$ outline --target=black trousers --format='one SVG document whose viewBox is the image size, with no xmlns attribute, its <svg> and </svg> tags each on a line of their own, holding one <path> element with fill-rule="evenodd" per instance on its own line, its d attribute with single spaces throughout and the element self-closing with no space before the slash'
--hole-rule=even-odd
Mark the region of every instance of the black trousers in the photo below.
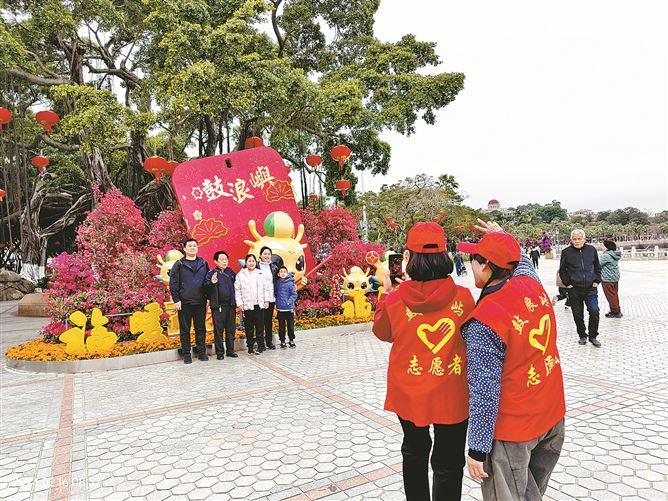
<svg viewBox="0 0 668 501">
<path fill-rule="evenodd" d="M 600 313 L 598 303 L 598 291 L 596 287 L 588 288 L 582 288 L 574 287 L 568 289 L 569 301 L 579 337 L 583 339 L 589 337 L 589 339 L 595 339 L 598 334 L 598 330 Z M 585 326 L 584 317 L 584 311 L 585 305 L 589 314 L 588 325 L 588 334 Z"/>
<path fill-rule="evenodd" d="M 273 314 L 275 306 L 275 302 L 269 302 L 269 308 L 262 311 L 263 315 L 263 321 L 264 335 L 265 341 L 267 346 L 273 345 L 273 337 L 272 330 Z"/>
<path fill-rule="evenodd" d="M 434 446 L 432 451 L 432 441 L 429 431 L 429 426 L 419 427 L 414 424 L 399 417 L 400 422 L 404 433 L 404 437 L 401 449 L 403 458 L 403 480 L 407 501 L 448 501 L 461 499 L 463 472 L 465 461 L 464 454 L 468 420 L 455 424 L 448 425 L 434 424 Z M 428 477 L 428 468 L 430 451 L 433 474 L 432 497 L 430 497 Z"/>
<path fill-rule="evenodd" d="M 244 310 L 244 325 L 246 336 L 247 347 L 249 351 L 253 349 L 255 342 L 257 342 L 258 350 L 265 350 L 265 341 L 263 336 L 264 326 L 263 322 L 264 314 L 266 310 L 262 310 L 259 305 L 255 305 L 252 310 Z"/>
<path fill-rule="evenodd" d="M 217 355 L 223 355 L 227 352 L 229 354 L 234 353 L 234 344 L 236 317 L 235 307 L 231 306 L 221 306 L 216 308 L 211 308 L 214 330 L 215 350 Z"/>
<path fill-rule="evenodd" d="M 285 343 L 286 331 L 287 326 L 287 334 L 290 341 L 295 340 L 294 327 L 294 311 L 278 311 L 277 314 L 278 322 L 279 338 L 281 343 Z"/>
<path fill-rule="evenodd" d="M 539 262 L 539 258 L 535 257 L 530 258 L 532 259 L 533 264 L 534 268 L 538 268 Z"/>
<path fill-rule="evenodd" d="M 196 353 L 206 353 L 206 348 L 205 344 L 206 340 L 206 304 L 199 304 L 195 305 L 189 304 L 182 304 L 181 310 L 178 313 L 181 348 L 183 354 L 189 354 L 191 350 L 191 345 L 190 336 L 191 326 L 194 322 L 196 348 Z"/>
</svg>

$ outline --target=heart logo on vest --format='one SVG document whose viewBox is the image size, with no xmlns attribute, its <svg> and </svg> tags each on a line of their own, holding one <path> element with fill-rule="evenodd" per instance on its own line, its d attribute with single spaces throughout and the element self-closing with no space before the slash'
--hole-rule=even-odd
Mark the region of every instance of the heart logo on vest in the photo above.
<svg viewBox="0 0 668 501">
<path fill-rule="evenodd" d="M 549 314 L 545 314 L 539 321 L 539 327 L 530 330 L 529 335 L 529 342 L 531 346 L 539 350 L 540 350 L 544 355 L 548 345 L 551 333 L 551 322 Z M 542 338 L 544 335 L 544 345 L 536 338 Z"/>
<path fill-rule="evenodd" d="M 420 340 L 435 354 L 437 353 L 445 346 L 455 333 L 455 325 L 453 320 L 449 318 L 441 318 L 434 325 L 426 324 L 421 324 L 417 330 L 417 334 Z M 436 333 L 440 332 L 443 336 L 441 340 L 437 343 L 432 343 L 428 338 L 428 334 Z"/>
</svg>

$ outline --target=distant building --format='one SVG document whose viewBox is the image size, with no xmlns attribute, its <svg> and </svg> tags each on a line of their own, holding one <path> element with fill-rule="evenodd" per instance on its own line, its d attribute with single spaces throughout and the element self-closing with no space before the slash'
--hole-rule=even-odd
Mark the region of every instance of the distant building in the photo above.
<svg viewBox="0 0 668 501">
<path fill-rule="evenodd" d="M 488 203 L 487 207 L 486 209 L 482 209 L 482 212 L 488 213 L 494 211 L 498 211 L 504 214 L 509 213 L 510 209 L 506 208 L 502 208 L 499 201 L 496 199 L 491 199 Z"/>
</svg>

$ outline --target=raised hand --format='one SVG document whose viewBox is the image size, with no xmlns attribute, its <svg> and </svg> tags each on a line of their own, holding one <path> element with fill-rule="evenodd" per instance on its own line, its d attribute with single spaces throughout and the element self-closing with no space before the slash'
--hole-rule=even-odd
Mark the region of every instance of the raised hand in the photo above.
<svg viewBox="0 0 668 501">
<path fill-rule="evenodd" d="M 477 218 L 479 225 L 473 225 L 477 230 L 483 233 L 499 232 L 503 232 L 503 230 L 499 224 L 493 221 L 489 221 L 485 222 L 484 220 Z"/>
</svg>

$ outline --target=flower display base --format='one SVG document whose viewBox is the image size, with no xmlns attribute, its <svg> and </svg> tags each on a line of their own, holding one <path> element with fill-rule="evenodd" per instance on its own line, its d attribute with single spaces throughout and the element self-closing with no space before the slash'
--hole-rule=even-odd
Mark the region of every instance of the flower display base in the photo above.
<svg viewBox="0 0 668 501">
<path fill-rule="evenodd" d="M 178 361 L 182 358 L 177 348 L 164 350 L 116 357 L 57 361 L 37 361 L 6 358 L 6 365 L 8 369 L 33 373 L 75 373 L 98 372 L 131 368 L 161 363 Z M 296 340 L 307 338 L 312 335 L 325 334 L 335 336 L 348 335 L 357 332 L 367 332 L 371 327 L 372 323 L 355 323 L 343 325 L 311 329 L 304 331 L 296 331 Z M 235 339 L 235 350 L 241 352 L 246 351 L 245 339 Z M 207 344 L 207 353 L 215 358 L 215 353 L 213 345 Z M 275 333 L 275 342 L 278 338 Z"/>
</svg>

